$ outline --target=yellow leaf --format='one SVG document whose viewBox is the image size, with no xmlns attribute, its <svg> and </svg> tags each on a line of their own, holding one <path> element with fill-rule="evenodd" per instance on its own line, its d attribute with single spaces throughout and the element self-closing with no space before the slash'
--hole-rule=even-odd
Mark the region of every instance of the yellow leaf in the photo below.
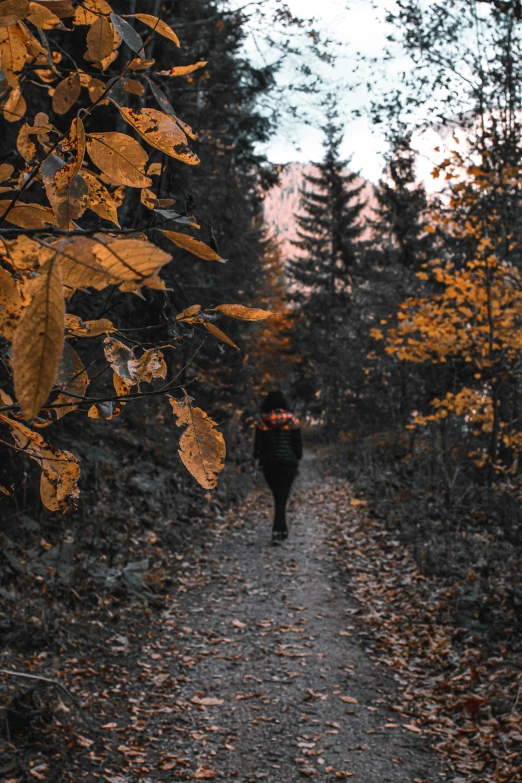
<svg viewBox="0 0 522 783">
<path fill-rule="evenodd" d="M 93 163 L 115 183 L 132 187 L 142 188 L 152 186 L 152 180 L 144 174 L 145 166 L 149 157 L 146 152 L 135 139 L 127 135 L 115 132 L 100 134 L 90 134 L 87 141 L 87 151 Z"/>
<path fill-rule="evenodd" d="M 181 320 L 186 318 L 191 317 L 198 313 L 201 309 L 201 305 L 195 304 L 184 310 L 176 316 L 176 320 Z"/>
<path fill-rule="evenodd" d="M 145 351 L 137 361 L 135 379 L 135 383 L 142 382 L 150 383 L 155 378 L 165 378 L 167 373 L 167 367 L 162 352 L 156 349 L 150 349 Z"/>
<path fill-rule="evenodd" d="M 5 120 L 9 122 L 16 122 L 22 120 L 27 109 L 26 102 L 19 88 L 15 88 L 11 90 L 8 98 L 3 107 L 3 115 Z"/>
<path fill-rule="evenodd" d="M 199 69 L 200 69 L 207 65 L 209 61 L 201 61 L 196 63 L 189 65 L 173 67 L 173 68 L 167 71 L 160 71 L 158 75 L 165 76 L 174 77 L 187 75 L 192 73 Z"/>
<path fill-rule="evenodd" d="M 75 11 L 71 0 L 39 0 L 39 5 L 45 6 L 61 19 L 74 16 Z M 88 3 L 84 2 L 84 6 Z"/>
<path fill-rule="evenodd" d="M 101 183 L 95 175 L 83 168 L 82 175 L 87 185 L 90 199 L 89 208 L 99 216 L 104 219 L 112 222 L 119 226 L 116 204 L 107 188 Z"/>
<path fill-rule="evenodd" d="M 77 482 L 80 474 L 80 470 L 77 458 L 68 451 L 61 451 L 47 444 L 39 434 L 31 430 L 20 421 L 12 419 L 8 415 L 0 414 L 0 419 L 10 427 L 11 434 L 18 448 L 22 449 L 26 455 L 37 462 L 40 466 L 42 471 L 40 489 L 42 501 L 49 510 L 66 512 L 74 505 L 79 493 Z"/>
<path fill-rule="evenodd" d="M 57 376 L 54 385 L 62 387 L 63 391 L 58 396 L 54 402 L 59 405 L 67 403 L 72 403 L 55 409 L 56 418 L 60 419 L 68 413 L 76 410 L 80 401 L 75 397 L 70 395 L 84 396 L 89 383 L 89 379 L 84 366 L 79 356 L 67 342 L 64 345 L 58 368 Z"/>
<path fill-rule="evenodd" d="M 250 308 L 242 305 L 228 304 L 224 304 L 216 306 L 215 310 L 222 312 L 224 315 L 235 318 L 248 321 L 257 321 L 265 319 L 274 314 L 272 312 L 256 308 Z"/>
<path fill-rule="evenodd" d="M 106 17 L 97 17 L 96 21 L 91 25 L 86 39 L 88 48 L 84 58 L 96 63 L 101 62 L 112 54 L 114 47 L 114 33 L 112 24 Z"/>
<path fill-rule="evenodd" d="M 115 372 L 113 375 L 113 383 L 117 396 L 127 396 L 131 390 L 133 385 L 131 382 L 122 378 Z"/>
<path fill-rule="evenodd" d="M 210 332 L 219 339 L 225 343 L 238 350 L 240 350 L 238 346 L 221 330 L 213 324 L 205 321 L 204 325 L 207 329 Z"/>
<path fill-rule="evenodd" d="M 51 209 L 37 204 L 27 204 L 18 202 L 5 219 L 9 222 L 23 228 L 45 228 L 48 224 L 57 226 L 57 221 Z M 11 200 L 0 200 L 0 215 L 4 214 L 11 203 Z"/>
<path fill-rule="evenodd" d="M 157 199 L 156 194 L 148 188 L 143 188 L 140 193 L 140 200 L 143 205 L 147 208 L 152 210 L 156 207 Z"/>
<path fill-rule="evenodd" d="M 7 81 L 11 87 L 18 87 L 18 76 L 24 65 L 27 48 L 24 36 L 18 24 L 7 27 L 0 27 L 0 55 L 1 67 Z"/>
<path fill-rule="evenodd" d="M 22 299 L 18 284 L 7 270 L 0 268 L 0 335 L 7 340 L 11 341 L 22 312 Z"/>
<path fill-rule="evenodd" d="M 187 235 L 180 233 L 167 230 L 161 230 L 164 235 L 180 248 L 184 249 L 200 258 L 207 260 L 213 260 L 222 262 L 226 262 L 222 257 L 206 244 Z"/>
<path fill-rule="evenodd" d="M 16 20 L 23 19 L 29 12 L 29 0 L 5 0 L 0 3 L 0 17 L 12 17 Z"/>
<path fill-rule="evenodd" d="M 31 162 L 34 158 L 36 154 L 36 146 L 29 137 L 34 130 L 25 122 L 18 134 L 16 143 L 17 149 L 20 154 L 26 162 Z"/>
<path fill-rule="evenodd" d="M 57 245 L 58 259 L 60 263 L 62 275 L 62 281 L 65 288 L 71 291 L 92 287 L 97 290 L 101 290 L 109 284 L 110 274 L 98 261 L 94 252 L 98 243 L 89 237 L 80 237 L 82 238 L 68 239 L 64 240 Z"/>
<path fill-rule="evenodd" d="M 73 72 L 60 82 L 55 89 L 52 99 L 52 106 L 54 111 L 58 114 L 63 114 L 70 110 L 80 96 L 81 86 L 80 76 L 77 72 Z"/>
<path fill-rule="evenodd" d="M 125 91 L 130 93 L 141 97 L 144 93 L 145 89 L 143 85 L 139 82 L 133 79 L 127 79 L 123 82 L 123 86 Z"/>
<path fill-rule="evenodd" d="M 170 40 L 180 47 L 180 42 L 178 37 L 172 28 L 163 21 L 152 15 L 140 13 L 138 13 L 133 16 L 147 26 L 153 29 L 154 31 Z"/>
<path fill-rule="evenodd" d="M 15 393 L 25 418 L 30 420 L 35 418 L 46 401 L 54 383 L 63 346 L 64 336 L 65 305 L 59 263 L 55 258 L 48 261 L 41 269 L 32 292 L 32 299 L 22 316 L 13 338 L 13 356 L 12 361 Z"/>
<path fill-rule="evenodd" d="M 85 142 L 85 132 L 83 123 L 80 118 L 74 118 L 71 124 L 68 139 L 70 149 L 74 149 L 74 155 L 71 161 L 69 162 L 55 174 L 54 178 L 56 186 L 59 191 L 69 186 L 80 170 L 83 162 L 86 145 Z"/>
<path fill-rule="evenodd" d="M 35 269 L 43 264 L 52 257 L 54 251 L 44 247 L 39 243 L 26 236 L 19 236 L 14 240 L 6 242 L 6 246 L 8 255 L 9 262 L 13 265 L 15 269 L 24 270 Z"/>
<path fill-rule="evenodd" d="M 84 322 L 79 316 L 67 313 L 65 321 L 67 332 L 67 336 L 80 337 L 78 338 L 89 337 L 93 337 L 116 331 L 111 321 L 107 319 L 88 320 Z"/>
<path fill-rule="evenodd" d="M 0 165 L 0 183 L 5 181 L 9 179 L 14 171 L 14 167 L 10 164 L 4 163 Z"/>
<path fill-rule="evenodd" d="M 67 165 L 62 159 L 50 154 L 43 162 L 41 170 L 46 193 L 60 228 L 68 229 L 71 225 L 71 221 L 80 217 L 85 211 L 89 204 L 89 194 L 87 186 L 80 174 L 76 174 L 71 181 L 67 182 L 69 173 L 74 173 L 75 161 Z M 59 187 L 57 182 L 65 182 L 63 186 Z"/>
<path fill-rule="evenodd" d="M 30 14 L 27 18 L 27 21 L 31 23 L 40 29 L 46 30 L 47 29 L 52 29 L 61 24 L 60 18 L 57 16 L 50 10 L 46 7 L 35 2 L 30 2 Z"/>
<path fill-rule="evenodd" d="M 127 403 L 123 402 L 115 403 L 108 401 L 110 402 L 99 403 L 92 405 L 88 411 L 88 417 L 95 419 L 103 419 L 109 421 L 117 417 L 121 413 L 122 407 Z"/>
<path fill-rule="evenodd" d="M 199 163 L 199 159 L 190 149 L 187 144 L 187 137 L 173 117 L 155 109 L 146 108 L 138 112 L 126 107 L 119 107 L 122 116 L 150 145 L 172 157 L 177 159 L 189 165 L 195 165 Z"/>
<path fill-rule="evenodd" d="M 186 427 L 180 439 L 178 452 L 183 463 L 201 486 L 207 489 L 212 489 L 216 487 L 219 472 L 223 469 L 226 450 L 223 436 L 216 428 L 215 422 L 201 409 L 192 406 L 189 396 L 181 400 L 169 399 L 175 415 L 177 425 Z"/>
<path fill-rule="evenodd" d="M 171 260 L 171 256 L 150 242 L 133 239 L 122 239 L 108 242 L 107 244 L 98 243 L 94 251 L 98 263 L 106 269 L 114 279 L 121 281 L 132 280 L 140 281 L 145 279 Z"/>
<path fill-rule="evenodd" d="M 133 385 L 135 381 L 136 373 L 136 366 L 137 362 L 131 349 L 119 341 L 107 336 L 104 341 L 105 346 L 104 349 L 105 357 L 113 370 L 119 377 Z"/>
<path fill-rule="evenodd" d="M 98 18 L 98 14 L 109 15 L 112 11 L 111 5 L 104 0 L 83 0 L 82 5 L 77 7 L 76 10 L 73 21 L 75 25 L 92 25 Z"/>
</svg>

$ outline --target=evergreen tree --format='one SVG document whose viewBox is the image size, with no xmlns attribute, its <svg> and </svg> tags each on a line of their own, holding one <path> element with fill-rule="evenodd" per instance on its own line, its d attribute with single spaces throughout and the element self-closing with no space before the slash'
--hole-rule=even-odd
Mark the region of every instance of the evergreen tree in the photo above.
<svg viewBox="0 0 522 783">
<path fill-rule="evenodd" d="M 349 162 L 339 157 L 342 137 L 335 110 L 330 109 L 325 127 L 325 153 L 323 161 L 316 166 L 317 174 L 307 174 L 301 193 L 300 212 L 296 216 L 298 227 L 298 240 L 293 243 L 299 250 L 299 257 L 288 264 L 287 272 L 291 281 L 290 298 L 295 303 L 297 319 L 294 337 L 294 349 L 301 359 L 299 376 L 296 381 L 296 392 L 305 402 L 310 411 L 326 415 L 328 425 L 333 425 L 343 401 L 343 391 L 346 387 L 344 368 L 350 332 L 351 304 L 353 297 L 354 275 L 360 256 L 362 227 L 360 217 L 364 204 L 360 199 L 363 186 L 356 184 L 357 174 L 347 172 Z"/>
<path fill-rule="evenodd" d="M 424 217 L 427 207 L 427 199 L 424 186 L 416 184 L 415 169 L 415 154 L 411 147 L 411 134 L 406 134 L 393 139 L 391 152 L 387 161 L 387 177 L 380 180 L 374 191 L 376 205 L 373 209 L 377 217 L 369 223 L 372 230 L 372 245 L 373 252 L 385 266 L 398 265 L 402 276 L 406 270 L 418 271 L 427 258 L 432 242 L 432 235 L 426 233 L 423 227 Z"/>
</svg>

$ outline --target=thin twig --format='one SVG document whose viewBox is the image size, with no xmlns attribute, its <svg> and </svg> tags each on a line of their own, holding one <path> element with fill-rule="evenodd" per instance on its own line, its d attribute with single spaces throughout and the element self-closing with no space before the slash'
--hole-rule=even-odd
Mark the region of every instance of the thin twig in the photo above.
<svg viewBox="0 0 522 783">
<path fill-rule="evenodd" d="M 59 680 L 10 670 L 0 669 L 0 674 L 1 674 L 44 682 L 55 686 L 62 690 L 65 695 L 68 696 L 77 709 L 83 720 L 93 729 L 94 727 L 90 719 L 85 714 L 76 698 L 72 694 Z"/>
</svg>

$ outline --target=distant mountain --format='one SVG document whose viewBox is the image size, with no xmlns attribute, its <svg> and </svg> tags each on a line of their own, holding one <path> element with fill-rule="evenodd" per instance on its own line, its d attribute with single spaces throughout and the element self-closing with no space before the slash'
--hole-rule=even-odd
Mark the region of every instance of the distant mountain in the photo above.
<svg viewBox="0 0 522 783">
<path fill-rule="evenodd" d="M 315 174 L 315 166 L 311 164 L 290 163 L 279 167 L 280 175 L 280 183 L 268 192 L 264 201 L 264 217 L 270 236 L 276 237 L 279 242 L 284 258 L 291 258 L 299 254 L 297 250 L 290 242 L 297 239 L 297 223 L 294 216 L 299 209 L 299 203 L 300 199 L 299 190 L 304 187 L 311 187 L 304 181 L 304 174 Z M 357 178 L 353 185 L 363 184 L 364 188 L 361 196 L 367 203 L 361 214 L 362 222 L 373 215 L 372 205 L 375 201 L 373 184 L 361 178 Z M 367 237 L 367 231 L 362 235 Z"/>
</svg>

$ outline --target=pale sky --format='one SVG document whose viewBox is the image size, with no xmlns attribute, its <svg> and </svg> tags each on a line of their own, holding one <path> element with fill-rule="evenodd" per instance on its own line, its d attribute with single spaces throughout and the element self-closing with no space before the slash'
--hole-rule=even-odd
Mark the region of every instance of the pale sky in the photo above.
<svg viewBox="0 0 522 783">
<path fill-rule="evenodd" d="M 342 153 L 347 157 L 352 156 L 352 169 L 360 171 L 362 176 L 374 182 L 378 180 L 383 168 L 383 151 L 387 147 L 367 117 L 354 118 L 350 115 L 355 108 L 364 111 L 369 102 L 366 86 L 349 90 L 345 85 L 354 83 L 361 78 L 365 81 L 366 74 L 358 65 L 356 56 L 359 52 L 369 57 L 381 55 L 390 28 L 384 23 L 384 9 L 394 0 L 378 0 L 378 11 L 372 5 L 370 0 L 287 0 L 291 12 L 302 18 L 313 17 L 317 19 L 316 27 L 344 44 L 344 51 L 337 61 L 334 69 L 319 65 L 325 80 L 325 90 L 338 95 L 340 108 L 345 124 L 345 137 Z M 278 133 L 266 148 L 269 159 L 277 163 L 296 161 L 308 162 L 320 160 L 323 156 L 322 141 L 323 135 L 318 127 L 321 123 L 321 114 L 315 98 L 313 102 L 307 97 L 302 97 L 302 105 L 313 124 L 306 125 L 287 118 Z M 293 76 L 291 66 L 284 71 L 281 78 L 291 80 Z M 259 50 L 259 41 L 251 51 Z"/>
</svg>

